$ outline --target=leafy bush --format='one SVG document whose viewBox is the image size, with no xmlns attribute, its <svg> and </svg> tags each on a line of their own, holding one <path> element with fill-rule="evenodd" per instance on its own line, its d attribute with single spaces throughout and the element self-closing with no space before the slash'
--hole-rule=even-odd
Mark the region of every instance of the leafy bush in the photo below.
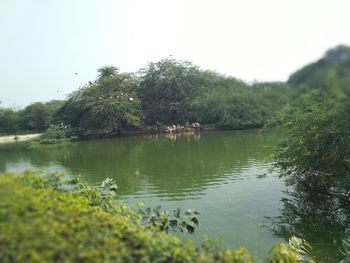
<svg viewBox="0 0 350 263">
<path fill-rule="evenodd" d="M 0 262 L 7 262 L 151 262 L 253 262 L 245 248 L 240 248 L 236 250 L 216 246 L 214 242 L 208 241 L 197 247 L 189 240 L 181 240 L 171 234 L 167 235 L 158 228 L 151 226 L 143 226 L 134 222 L 141 216 L 127 205 L 113 203 L 116 187 L 113 181 L 109 180 L 97 187 L 92 187 L 78 178 L 65 178 L 62 173 L 46 176 L 41 176 L 34 172 L 28 171 L 18 175 L 6 174 L 0 176 Z M 296 262 L 296 256 L 289 246 L 285 244 L 284 249 L 285 253 L 277 253 L 279 249 L 271 250 L 271 254 L 267 262 Z M 62 180 L 69 184 L 61 184 Z"/>
<path fill-rule="evenodd" d="M 168 211 L 161 211 L 161 205 L 153 209 L 148 208 L 144 209 L 139 209 L 142 216 L 142 220 L 141 223 L 147 225 L 151 224 L 152 225 L 160 228 L 160 230 L 166 233 L 170 231 L 175 231 L 185 232 L 190 234 L 194 233 L 195 229 L 198 225 L 199 221 L 198 220 L 199 212 L 189 209 L 181 216 L 181 210 L 182 209 L 178 208 L 169 213 Z"/>
<path fill-rule="evenodd" d="M 285 175 L 296 175 L 298 179 L 306 178 L 310 179 L 316 176 L 320 181 L 326 177 L 330 180 L 333 178 L 345 177 L 349 174 L 350 168 L 350 123 L 349 106 L 340 102 L 323 102 L 319 103 L 312 103 L 305 108 L 297 110 L 287 124 L 288 136 L 284 143 L 280 145 L 279 152 L 276 160 L 278 168 L 281 168 Z"/>
<path fill-rule="evenodd" d="M 65 126 L 62 124 L 58 125 L 52 125 L 39 137 L 42 139 L 62 139 L 69 138 L 71 135 L 71 131 L 69 126 Z"/>
<path fill-rule="evenodd" d="M 343 243 L 343 247 L 342 251 L 341 251 L 344 256 L 344 259 L 340 262 L 343 263 L 349 263 L 350 261 L 350 238 L 347 238 L 343 240 L 342 245 Z"/>
<path fill-rule="evenodd" d="M 32 148 L 36 148 L 41 146 L 44 145 L 54 146 L 66 144 L 71 142 L 72 138 L 72 136 L 71 138 L 72 132 L 69 126 L 65 126 L 62 124 L 58 125 L 52 125 L 41 135 L 37 138 L 31 141 L 31 143 L 30 147 Z"/>
</svg>

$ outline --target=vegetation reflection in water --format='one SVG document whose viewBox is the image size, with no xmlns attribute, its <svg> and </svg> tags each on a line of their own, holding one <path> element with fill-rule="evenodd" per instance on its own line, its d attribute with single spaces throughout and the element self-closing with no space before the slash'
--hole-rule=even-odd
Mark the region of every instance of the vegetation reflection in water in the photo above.
<svg viewBox="0 0 350 263">
<path fill-rule="evenodd" d="M 81 142 L 55 148 L 47 148 L 30 149 L 24 144 L 1 145 L 0 171 L 18 171 L 31 167 L 39 169 L 62 170 L 69 174 L 81 174 L 92 183 L 99 182 L 109 176 L 118 182 L 119 197 L 130 202 L 143 201 L 146 206 L 154 207 L 160 204 L 165 209 L 180 208 L 194 208 L 201 212 L 200 226 L 194 238 L 200 240 L 205 233 L 211 236 L 222 236 L 226 244 L 236 246 L 246 246 L 255 256 L 265 256 L 272 243 L 287 240 L 293 234 L 299 235 L 312 243 L 321 257 L 337 256 L 340 245 L 331 243 L 340 239 L 340 234 L 344 227 L 340 222 L 328 224 L 332 217 L 325 217 L 315 225 L 314 217 L 319 218 L 317 214 L 311 212 L 317 204 L 308 202 L 307 213 L 300 213 L 300 203 L 284 192 L 286 188 L 283 181 L 269 171 L 270 154 L 283 136 L 273 133 L 263 133 L 256 131 L 244 131 L 240 132 L 213 132 L 173 137 L 159 136 L 143 136 Z M 328 231 L 332 231 L 333 235 L 325 238 Z"/>
</svg>

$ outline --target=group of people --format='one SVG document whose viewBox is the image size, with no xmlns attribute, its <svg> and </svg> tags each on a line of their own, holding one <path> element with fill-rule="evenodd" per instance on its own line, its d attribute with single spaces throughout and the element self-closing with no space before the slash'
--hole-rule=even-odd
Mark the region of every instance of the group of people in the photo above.
<svg viewBox="0 0 350 263">
<path fill-rule="evenodd" d="M 165 132 L 168 133 L 177 133 L 188 132 L 192 132 L 199 131 L 200 129 L 200 124 L 197 122 L 193 122 L 195 123 L 189 124 L 187 121 L 184 126 L 179 124 L 175 125 L 175 124 L 167 126 L 165 129 Z"/>
</svg>

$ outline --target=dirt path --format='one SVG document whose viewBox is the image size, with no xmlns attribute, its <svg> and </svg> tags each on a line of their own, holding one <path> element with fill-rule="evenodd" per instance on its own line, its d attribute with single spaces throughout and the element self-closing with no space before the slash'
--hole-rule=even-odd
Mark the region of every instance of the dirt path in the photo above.
<svg viewBox="0 0 350 263">
<path fill-rule="evenodd" d="M 0 136 L 0 143 L 9 143 L 19 141 L 25 141 L 36 138 L 42 134 L 38 133 L 37 134 L 33 134 L 19 135 Z"/>
</svg>

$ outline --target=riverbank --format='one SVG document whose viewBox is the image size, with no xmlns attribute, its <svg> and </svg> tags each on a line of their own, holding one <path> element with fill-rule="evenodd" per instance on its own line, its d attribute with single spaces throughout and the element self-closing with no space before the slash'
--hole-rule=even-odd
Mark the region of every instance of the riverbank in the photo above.
<svg viewBox="0 0 350 263">
<path fill-rule="evenodd" d="M 0 143 L 9 143 L 21 141 L 26 141 L 37 138 L 38 137 L 42 134 L 41 133 L 37 133 L 35 134 L 30 134 L 18 135 L 14 135 L 0 136 Z"/>
</svg>

